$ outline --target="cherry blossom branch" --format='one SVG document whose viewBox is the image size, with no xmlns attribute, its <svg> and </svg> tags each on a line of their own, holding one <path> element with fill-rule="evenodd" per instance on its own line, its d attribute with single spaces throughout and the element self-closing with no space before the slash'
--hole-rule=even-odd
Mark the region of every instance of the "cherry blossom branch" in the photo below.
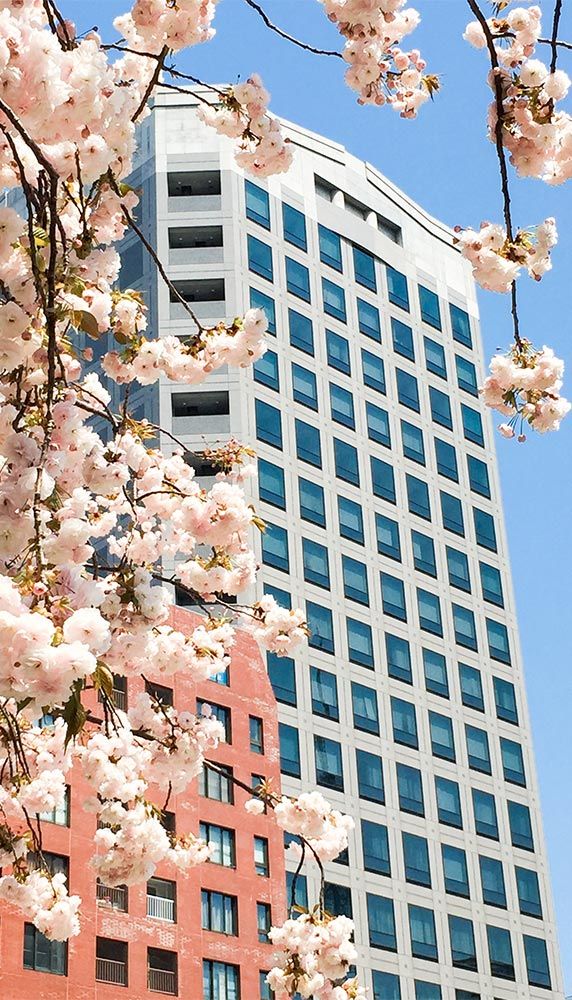
<svg viewBox="0 0 572 1000">
<path fill-rule="evenodd" d="M 558 46 L 557 42 L 559 26 L 562 12 L 562 0 L 555 0 L 553 20 L 552 34 L 550 42 L 552 51 L 552 57 L 550 67 L 550 72 L 554 73 L 557 67 L 558 53 Z"/>
<path fill-rule="evenodd" d="M 563 40 L 551 38 L 539 38 L 538 41 L 541 44 L 547 44 L 551 46 L 555 46 L 569 50 L 572 50 L 572 43 Z"/>
<path fill-rule="evenodd" d="M 131 121 L 136 122 L 142 112 L 145 108 L 148 100 L 155 88 L 159 80 L 162 69 L 163 69 L 164 61 L 170 51 L 168 46 L 163 46 L 160 53 L 156 57 L 156 66 L 145 90 L 142 96 L 139 104 L 132 116 Z"/>
<path fill-rule="evenodd" d="M 338 51 L 332 50 L 326 50 L 315 47 L 308 43 L 302 41 L 291 35 L 272 22 L 267 14 L 261 6 L 254 0 L 244 0 L 247 5 L 256 11 L 268 28 L 282 38 L 300 48 L 313 54 L 333 57 L 342 58 L 342 54 Z"/>
</svg>

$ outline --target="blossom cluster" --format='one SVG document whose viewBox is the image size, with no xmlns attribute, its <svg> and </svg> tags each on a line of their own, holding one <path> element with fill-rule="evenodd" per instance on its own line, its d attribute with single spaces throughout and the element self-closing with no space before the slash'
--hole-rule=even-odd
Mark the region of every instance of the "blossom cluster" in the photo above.
<svg viewBox="0 0 572 1000">
<path fill-rule="evenodd" d="M 508 292 L 524 266 L 532 278 L 538 281 L 551 267 L 550 253 L 557 242 L 556 224 L 554 218 L 548 218 L 533 231 L 519 230 L 511 241 L 508 237 L 506 228 L 501 225 L 488 222 L 481 223 L 479 232 L 469 229 L 457 228 L 454 241 L 459 247 L 463 256 L 471 262 L 475 279 L 484 289 L 500 292 Z"/>
<path fill-rule="evenodd" d="M 342 58 L 350 65 L 345 76 L 347 84 L 358 93 L 358 102 L 362 104 L 390 105 L 405 118 L 414 118 L 418 110 L 439 87 L 438 77 L 423 75 L 426 65 L 418 50 L 404 51 L 398 45 L 421 21 L 418 12 L 412 8 L 404 8 L 405 0 L 335 0 L 321 0 L 328 18 L 337 25 L 339 31 L 346 40 Z"/>
<path fill-rule="evenodd" d="M 524 426 L 529 425 L 533 430 L 543 433 L 559 429 L 561 421 L 571 409 L 571 405 L 560 393 L 565 364 L 547 347 L 537 350 L 525 340 L 512 346 L 508 354 L 494 356 L 490 365 L 491 374 L 487 377 L 481 390 L 481 395 L 485 403 L 510 419 L 499 428 L 503 436 L 510 438 L 518 434 L 519 441 L 525 441 Z"/>
<path fill-rule="evenodd" d="M 351 997 L 361 997 L 366 995 L 353 979 L 341 984 L 350 966 L 357 959 L 357 951 L 352 941 L 353 921 L 344 916 L 332 917 L 317 910 L 310 913 L 305 913 L 294 919 L 289 919 L 280 927 L 271 928 L 269 938 L 279 951 L 277 964 L 268 974 L 267 981 L 278 997 L 299 995 L 303 998 L 313 997 L 317 1000 L 347 1000 Z"/>
<path fill-rule="evenodd" d="M 307 842 L 315 855 L 324 863 L 334 860 L 348 846 L 348 834 L 355 826 L 352 818 L 335 810 L 318 791 L 302 793 L 296 798 L 282 797 L 274 806 L 274 813 L 277 824 L 284 830 L 302 838 Z M 294 843 L 291 847 L 298 847 Z"/>
</svg>

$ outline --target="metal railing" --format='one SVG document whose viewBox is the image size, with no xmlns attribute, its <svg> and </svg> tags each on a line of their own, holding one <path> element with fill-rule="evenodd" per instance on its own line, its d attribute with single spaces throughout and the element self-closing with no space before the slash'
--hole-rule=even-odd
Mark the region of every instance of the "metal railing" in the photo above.
<svg viewBox="0 0 572 1000">
<path fill-rule="evenodd" d="M 175 903 L 173 899 L 156 896 L 147 895 L 147 916 L 171 922 L 175 922 Z"/>
<path fill-rule="evenodd" d="M 96 957 L 96 981 L 110 983 L 125 986 L 127 985 L 127 963 Z"/>
<path fill-rule="evenodd" d="M 158 970 L 150 968 L 148 970 L 148 987 L 150 991 L 158 992 L 171 995 L 177 995 L 177 979 L 175 971 Z"/>
<path fill-rule="evenodd" d="M 120 711 L 127 711 L 127 691 L 113 687 L 112 692 L 112 696 L 114 704 Z M 100 692 L 98 695 L 98 701 L 102 703 L 103 697 Z"/>
<path fill-rule="evenodd" d="M 96 897 L 99 904 L 106 905 L 123 912 L 127 912 L 128 906 L 128 891 L 126 887 L 121 886 L 113 887 L 109 887 L 101 883 L 97 883 L 96 888 Z"/>
</svg>

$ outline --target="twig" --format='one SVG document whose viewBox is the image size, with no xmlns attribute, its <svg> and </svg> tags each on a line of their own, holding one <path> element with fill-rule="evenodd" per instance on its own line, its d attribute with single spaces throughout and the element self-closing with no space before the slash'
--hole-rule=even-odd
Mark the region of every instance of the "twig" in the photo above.
<svg viewBox="0 0 572 1000">
<path fill-rule="evenodd" d="M 146 106 L 148 100 L 156 86 L 163 68 L 164 61 L 170 50 L 167 46 L 164 46 L 158 56 L 156 56 L 157 63 L 144 93 L 138 106 L 131 118 L 132 122 L 135 122 Z"/>
<path fill-rule="evenodd" d="M 550 72 L 554 73 L 556 69 L 558 57 L 558 48 L 557 41 L 559 25 L 562 12 L 562 0 L 555 0 L 555 2 L 551 40 L 552 57 L 550 67 Z"/>
<path fill-rule="evenodd" d="M 567 49 L 572 51 L 572 43 L 562 40 L 551 38 L 539 38 L 538 41 L 541 44 L 547 44 L 549 45 Z"/>
<path fill-rule="evenodd" d="M 301 48 L 314 54 L 342 58 L 342 54 L 338 51 L 321 49 L 304 42 L 289 34 L 272 22 L 262 7 L 254 0 L 245 0 L 246 4 L 256 11 L 269 29 L 277 34 L 284 39 Z"/>
</svg>

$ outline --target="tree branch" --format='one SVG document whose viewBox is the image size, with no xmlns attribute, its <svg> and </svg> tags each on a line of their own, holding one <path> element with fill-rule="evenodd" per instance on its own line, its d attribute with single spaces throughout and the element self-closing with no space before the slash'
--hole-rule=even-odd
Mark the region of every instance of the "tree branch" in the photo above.
<svg viewBox="0 0 572 1000">
<path fill-rule="evenodd" d="M 272 22 L 262 7 L 254 0 L 245 0 L 245 3 L 258 13 L 267 27 L 282 38 L 288 41 L 298 47 L 317 55 L 332 56 L 338 58 L 343 58 L 342 54 L 338 51 L 321 49 L 304 42 L 289 34 Z"/>
<path fill-rule="evenodd" d="M 555 0 L 555 2 L 551 40 L 551 45 L 552 55 L 550 67 L 550 72 L 554 73 L 556 69 L 558 57 L 558 50 L 557 41 L 559 25 L 562 12 L 562 0 Z"/>
</svg>

